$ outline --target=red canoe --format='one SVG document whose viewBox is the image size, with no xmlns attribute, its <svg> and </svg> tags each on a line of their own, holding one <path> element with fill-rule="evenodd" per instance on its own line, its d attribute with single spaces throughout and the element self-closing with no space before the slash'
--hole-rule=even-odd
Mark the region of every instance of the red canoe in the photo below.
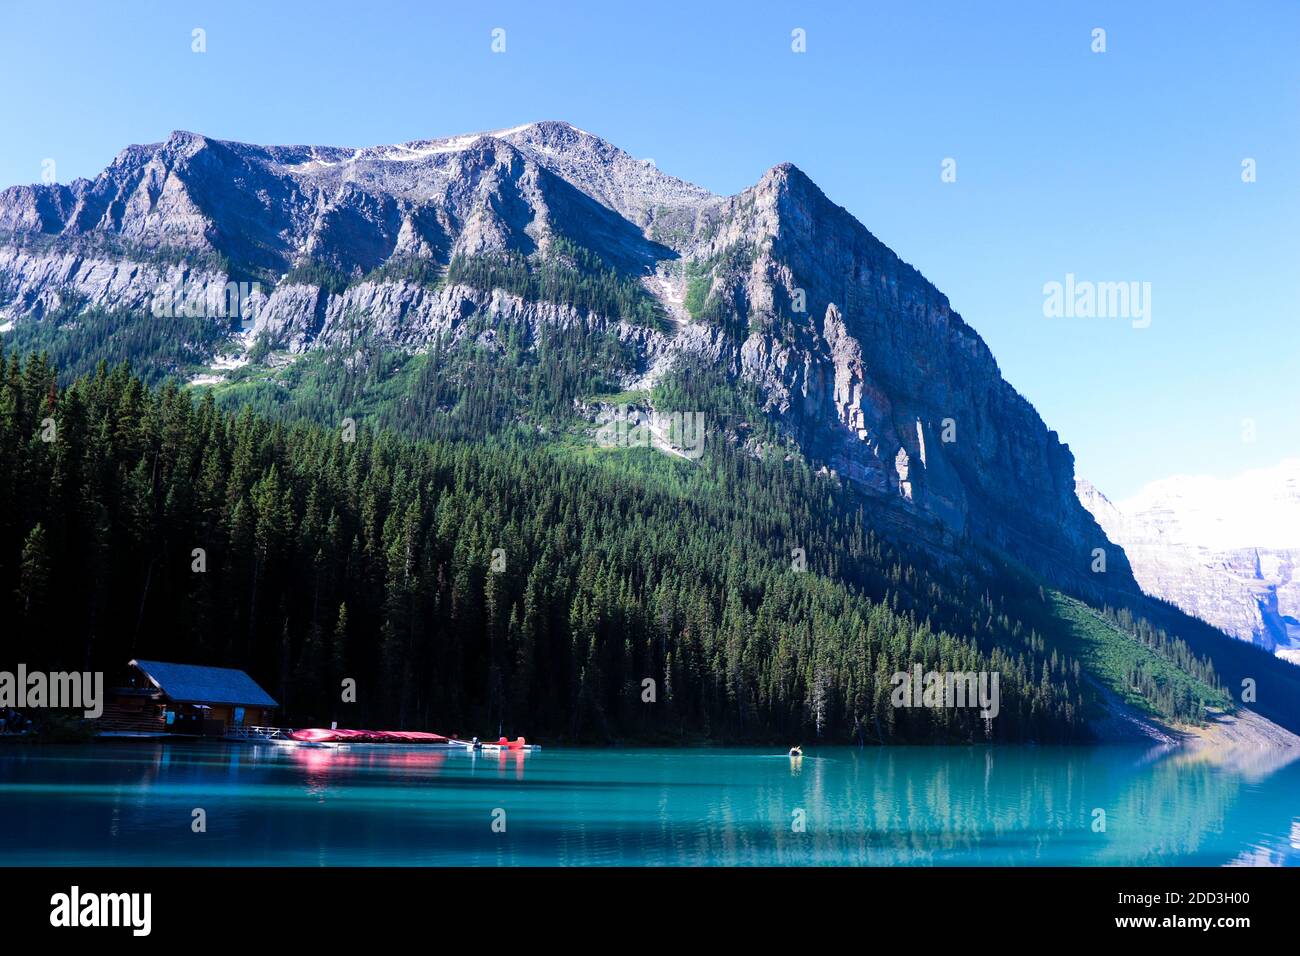
<svg viewBox="0 0 1300 956">
<path fill-rule="evenodd" d="M 294 731 L 291 735 L 293 739 L 309 742 L 352 742 L 375 743 L 422 743 L 433 744 L 450 742 L 451 738 L 429 732 L 403 731 L 383 731 L 311 728 Z"/>
</svg>

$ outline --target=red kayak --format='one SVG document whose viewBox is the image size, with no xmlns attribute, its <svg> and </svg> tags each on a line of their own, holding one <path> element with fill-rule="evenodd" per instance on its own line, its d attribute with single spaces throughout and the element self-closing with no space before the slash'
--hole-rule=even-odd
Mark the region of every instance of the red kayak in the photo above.
<svg viewBox="0 0 1300 956">
<path fill-rule="evenodd" d="M 445 744 L 451 742 L 451 738 L 429 732 L 403 731 L 385 731 L 311 728 L 294 731 L 290 736 L 294 739 L 307 742 L 409 743 L 420 744 Z"/>
</svg>

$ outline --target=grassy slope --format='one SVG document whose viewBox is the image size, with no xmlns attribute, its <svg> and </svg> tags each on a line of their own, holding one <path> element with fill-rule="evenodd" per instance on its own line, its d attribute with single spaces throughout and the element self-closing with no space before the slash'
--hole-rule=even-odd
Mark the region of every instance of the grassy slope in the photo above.
<svg viewBox="0 0 1300 956">
<path fill-rule="evenodd" d="M 1049 614 L 1059 625 L 1046 633 L 1050 645 L 1075 658 L 1106 689 L 1118 696 L 1126 704 L 1151 716 L 1163 716 L 1128 683 L 1127 675 L 1138 665 L 1163 685 L 1172 684 L 1178 689 L 1186 688 L 1192 696 L 1212 706 L 1230 710 L 1234 706 L 1228 697 L 1178 668 L 1173 662 L 1164 659 L 1078 600 L 1052 590 L 1048 594 Z"/>
<path fill-rule="evenodd" d="M 1193 652 L 1211 658 L 1222 682 L 1229 692 L 1255 712 L 1295 733 L 1300 733 L 1300 668 L 1277 657 L 1262 648 L 1226 635 L 1209 625 L 1185 614 L 1171 605 L 1153 599 L 1149 601 L 1152 622 L 1183 639 Z M 1253 685 L 1253 699 L 1243 697 L 1245 680 Z"/>
<path fill-rule="evenodd" d="M 287 365 L 274 369 L 259 365 L 247 365 L 228 374 L 227 381 L 204 387 L 210 389 L 216 398 L 229 408 L 249 403 L 257 407 L 280 407 L 287 411 L 292 405 L 298 413 L 310 417 L 322 410 L 313 408 L 313 398 L 328 391 L 326 387 L 339 370 L 336 358 L 316 351 L 293 357 Z M 361 420 L 376 416 L 382 407 L 397 403 L 410 392 L 420 369 L 427 360 L 427 354 L 405 356 L 392 353 L 385 357 L 386 367 L 378 382 L 372 387 L 362 390 L 350 405 L 348 412 Z"/>
</svg>

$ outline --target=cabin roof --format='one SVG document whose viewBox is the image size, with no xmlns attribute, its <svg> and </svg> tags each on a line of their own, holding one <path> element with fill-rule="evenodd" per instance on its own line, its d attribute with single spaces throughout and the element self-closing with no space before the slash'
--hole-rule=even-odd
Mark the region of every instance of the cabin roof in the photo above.
<svg viewBox="0 0 1300 956">
<path fill-rule="evenodd" d="M 168 698 L 179 703 L 197 703 L 265 707 L 278 707 L 277 702 L 272 698 L 243 671 L 238 669 L 138 660 L 130 661 L 131 666 L 137 668 Z"/>
</svg>

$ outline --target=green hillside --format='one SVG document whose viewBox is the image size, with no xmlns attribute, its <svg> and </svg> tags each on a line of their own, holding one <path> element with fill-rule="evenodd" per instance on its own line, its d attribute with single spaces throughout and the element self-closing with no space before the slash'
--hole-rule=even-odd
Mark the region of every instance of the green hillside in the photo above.
<svg viewBox="0 0 1300 956">
<path fill-rule="evenodd" d="M 1052 590 L 1049 594 L 1050 610 L 1060 626 L 1048 629 L 1050 645 L 1079 660 L 1090 675 L 1129 706 L 1152 715 L 1192 723 L 1203 723 L 1198 717 L 1206 705 L 1227 710 L 1233 709 L 1233 704 L 1208 661 L 1193 657 L 1182 643 L 1152 635 L 1150 643 L 1107 619 L 1105 615 L 1075 599 Z"/>
<path fill-rule="evenodd" d="M 319 420 L 366 406 L 333 404 L 350 395 L 373 399 L 392 386 L 392 374 L 347 383 L 322 374 L 324 355 L 281 378 L 284 394 L 263 409 L 283 420 L 221 409 L 210 392 L 148 387 L 124 368 L 100 370 L 61 389 L 45 361 L 10 356 L 0 393 L 0 574 L 17 583 L 2 611 L 16 626 L 15 652 L 50 667 L 92 664 L 112 672 L 133 655 L 246 667 L 281 699 L 290 722 L 342 721 L 451 730 L 499 725 L 555 739 L 855 740 L 880 743 L 987 740 L 1084 741 L 1097 701 L 1088 673 L 1108 687 L 1136 675 L 1127 697 L 1170 719 L 1196 719 L 1203 695 L 1176 657 L 1143 647 L 1065 598 L 1036 608 L 1018 578 L 983 579 L 879 538 L 857 494 L 780 450 L 757 458 L 738 444 L 757 412 L 743 391 L 723 390 L 696 369 L 657 388 L 660 402 L 688 401 L 717 417 L 703 459 L 689 463 L 647 448 L 595 449 L 554 405 L 559 430 L 538 430 L 544 404 L 518 420 L 519 396 L 475 391 L 411 417 L 423 427 L 454 433 L 495 411 L 499 426 L 478 440 L 404 438 L 362 422 L 353 442 Z M 890 704 L 891 675 L 917 663 L 926 670 L 998 672 L 1002 699 L 998 719 L 985 723 L 973 709 L 900 709 Z M 574 394 L 600 385 L 575 362 L 570 378 L 553 379 L 523 361 L 505 374 L 526 394 Z M 434 354 L 410 366 L 413 377 L 468 375 L 473 356 Z M 345 675 L 369 689 L 352 711 L 340 707 L 334 689 Z M 58 423 L 54 442 L 37 438 L 46 417 Z M 656 705 L 641 700 L 644 680 L 656 681 Z M 393 403 L 375 402 L 376 418 L 397 415 Z M 204 549 L 206 570 L 193 572 L 193 548 Z"/>
</svg>

